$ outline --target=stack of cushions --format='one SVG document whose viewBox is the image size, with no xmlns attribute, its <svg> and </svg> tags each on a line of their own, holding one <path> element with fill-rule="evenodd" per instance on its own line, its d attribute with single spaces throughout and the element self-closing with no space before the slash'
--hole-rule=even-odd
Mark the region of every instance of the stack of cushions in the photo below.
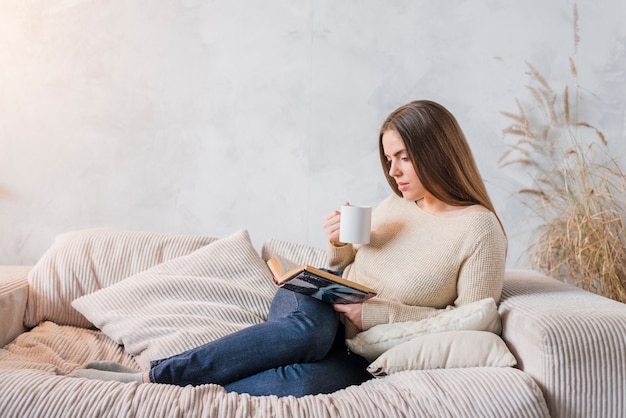
<svg viewBox="0 0 626 418">
<path fill-rule="evenodd" d="M 438 368 L 482 367 L 486 366 L 503 367 L 516 365 L 516 361 L 504 342 L 498 335 L 501 330 L 500 318 L 494 299 L 488 298 L 483 300 L 461 306 L 444 312 L 436 317 L 421 320 L 378 325 L 356 335 L 353 339 L 347 340 L 348 347 L 371 362 L 367 370 L 375 376 L 381 377 L 405 370 L 418 370 Z"/>
<path fill-rule="evenodd" d="M 139 367 L 147 370 L 150 361 L 171 356 L 246 327 L 265 321 L 276 288 L 264 260 L 277 253 L 296 262 L 323 266 L 326 251 L 309 246 L 271 240 L 263 246 L 263 259 L 254 249 L 247 231 L 241 230 L 225 238 L 173 235 L 99 229 L 76 232 L 60 236 L 30 273 L 28 323 L 32 326 L 45 320 L 67 325 L 96 327 L 134 356 Z M 416 322 L 380 325 L 362 333 L 347 342 L 350 348 L 372 362 L 368 369 L 374 376 L 381 377 L 405 370 L 482 366 L 503 367 L 515 365 L 515 359 L 497 334 L 500 330 L 500 320 L 494 300 L 488 299 L 448 311 L 438 317 Z"/>
<path fill-rule="evenodd" d="M 418 335 L 438 333 L 448 331 L 464 330 L 487 331 L 499 334 L 501 330 L 501 323 L 495 302 L 491 297 L 453 309 L 447 310 L 435 317 L 422 320 L 383 324 L 378 325 L 358 334 L 352 339 L 347 342 L 349 348 L 370 361 L 372 361 L 388 350 L 403 342 L 408 341 Z"/>
</svg>

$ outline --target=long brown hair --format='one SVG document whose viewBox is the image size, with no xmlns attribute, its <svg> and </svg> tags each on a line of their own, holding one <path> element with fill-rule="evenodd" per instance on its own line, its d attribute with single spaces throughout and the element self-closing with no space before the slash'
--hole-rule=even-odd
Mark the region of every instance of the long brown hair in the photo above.
<svg viewBox="0 0 626 418">
<path fill-rule="evenodd" d="M 379 135 L 379 151 L 384 173 L 391 188 L 398 196 L 403 197 L 395 181 L 389 174 L 389 167 L 382 143 L 383 134 L 390 129 L 396 131 L 402 139 L 418 176 L 424 188 L 435 197 L 447 204 L 457 206 L 482 205 L 496 215 L 503 230 L 502 223 L 496 213 L 481 176 L 466 138 L 454 116 L 443 105 L 427 100 L 419 100 L 404 105 L 392 112 L 382 125 Z"/>
</svg>

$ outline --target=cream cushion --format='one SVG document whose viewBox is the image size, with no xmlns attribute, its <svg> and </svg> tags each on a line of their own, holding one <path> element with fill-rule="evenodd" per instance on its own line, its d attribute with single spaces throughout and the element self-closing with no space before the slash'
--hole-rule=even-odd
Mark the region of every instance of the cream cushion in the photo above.
<svg viewBox="0 0 626 418">
<path fill-rule="evenodd" d="M 216 240 L 213 236 L 177 235 L 161 233 L 119 230 L 107 228 L 95 228 L 64 233 L 56 237 L 53 243 L 29 273 L 28 301 L 24 319 L 25 326 L 32 327 L 46 320 L 52 321 L 58 324 L 92 328 L 92 324 L 71 306 L 71 302 L 79 297 L 114 284 L 136 273 L 143 271 L 160 263 L 192 252 Z"/>
<path fill-rule="evenodd" d="M 418 370 L 448 368 L 479 367 L 510 367 L 516 365 L 516 360 L 502 339 L 494 333 L 483 331 L 451 331 L 431 334 L 420 335 L 398 345 L 385 352 L 369 365 L 368 371 L 376 377 L 381 377 L 405 370 Z"/>
<path fill-rule="evenodd" d="M 137 362 L 142 369 L 148 369 L 150 361 L 169 357 L 249 326 L 266 321 L 270 304 L 276 290 L 271 274 L 265 263 L 254 249 L 247 231 L 243 230 L 228 237 L 220 239 L 187 255 L 166 262 L 130 277 L 114 285 L 77 299 L 72 305 L 107 335 L 119 344 L 124 345 L 126 352 L 135 356 Z"/>
<path fill-rule="evenodd" d="M 437 316 L 419 321 L 412 321 L 384 324 L 380 324 L 358 334 L 354 338 L 346 340 L 347 346 L 354 352 L 371 362 L 386 351 L 399 344 L 423 334 L 459 330 L 489 331 L 497 334 L 501 333 L 501 322 L 495 301 L 490 297 L 485 299 L 445 311 Z"/>
</svg>

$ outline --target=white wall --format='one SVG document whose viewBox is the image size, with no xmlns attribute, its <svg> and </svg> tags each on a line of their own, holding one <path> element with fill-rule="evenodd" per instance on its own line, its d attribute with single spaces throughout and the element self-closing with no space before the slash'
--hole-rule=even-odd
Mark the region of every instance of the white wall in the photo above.
<svg viewBox="0 0 626 418">
<path fill-rule="evenodd" d="M 246 227 L 257 245 L 272 237 L 324 246 L 321 217 L 345 201 L 374 205 L 390 193 L 379 166 L 376 140 L 381 121 L 396 107 L 419 97 L 441 102 L 457 116 L 468 137 L 510 239 L 509 267 L 522 267 L 530 230 L 526 208 L 511 193 L 528 181 L 528 173 L 498 168 L 497 160 L 506 147 L 500 130 L 509 122 L 498 112 L 515 109 L 514 98 L 528 98 L 525 60 L 534 64 L 555 86 L 568 72 L 568 56 L 573 55 L 572 1 L 436 0 L 275 0 L 261 1 L 139 0 L 117 1 L 92 0 L 0 1 L 0 264 L 34 263 L 50 245 L 56 233 L 95 226 L 223 236 Z M 578 1 L 581 40 L 577 56 L 581 84 L 590 94 L 587 122 L 598 124 L 621 156 L 626 138 L 626 3 L 622 0 Z"/>
</svg>

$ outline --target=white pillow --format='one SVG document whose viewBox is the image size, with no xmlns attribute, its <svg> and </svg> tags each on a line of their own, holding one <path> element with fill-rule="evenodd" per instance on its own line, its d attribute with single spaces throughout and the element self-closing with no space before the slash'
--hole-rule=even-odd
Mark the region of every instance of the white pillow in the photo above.
<svg viewBox="0 0 626 418">
<path fill-rule="evenodd" d="M 180 257 L 128 278 L 112 286 L 75 300 L 72 305 L 113 340 L 124 346 L 126 351 L 135 356 L 140 367 L 147 370 L 150 361 L 168 357 L 198 346 L 251 325 L 266 321 L 270 304 L 277 288 L 265 263 L 254 249 L 247 232 L 243 230 L 228 237 L 220 239 L 186 256 Z"/>
<path fill-rule="evenodd" d="M 482 300 L 445 311 L 437 316 L 419 321 L 411 321 L 383 324 L 377 325 L 356 335 L 354 338 L 345 341 L 349 349 L 371 362 L 387 350 L 418 335 L 429 333 L 463 330 L 489 331 L 497 334 L 501 333 L 501 322 L 495 301 L 491 297 Z"/>
<path fill-rule="evenodd" d="M 43 321 L 49 320 L 61 325 L 70 325 L 82 327 L 92 327 L 91 323 L 71 307 L 72 300 L 108 286 L 160 263 L 192 252 L 199 248 L 209 244 L 218 238 L 189 235 L 176 235 L 161 233 L 126 231 L 104 228 L 96 228 L 65 233 L 57 236 L 53 244 L 45 253 L 29 273 L 29 291 L 27 307 L 24 317 L 24 326 L 33 327 Z"/>
<path fill-rule="evenodd" d="M 516 360 L 502 339 L 494 333 L 483 331 L 450 331 L 431 334 L 420 335 L 413 338 L 392 348 L 384 353 L 368 366 L 367 370 L 376 377 L 382 377 L 406 370 L 419 370 L 445 368 L 483 367 L 511 367 L 517 364 Z"/>
</svg>

